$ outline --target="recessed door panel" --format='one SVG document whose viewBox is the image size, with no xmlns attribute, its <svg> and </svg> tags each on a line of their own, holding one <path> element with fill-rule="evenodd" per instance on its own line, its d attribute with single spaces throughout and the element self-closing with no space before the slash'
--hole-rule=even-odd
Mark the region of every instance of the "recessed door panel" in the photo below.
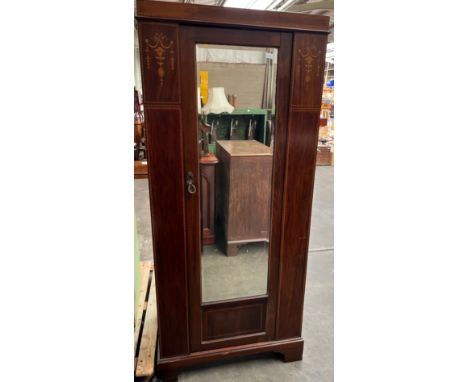
<svg viewBox="0 0 468 382">
<path fill-rule="evenodd" d="M 266 307 L 267 297 L 232 303 L 216 303 L 204 305 L 202 309 L 202 319 L 203 323 L 202 332 L 202 341 L 205 343 L 216 341 L 220 339 L 232 338 L 250 335 L 263 335 L 265 330 L 265 325 Z"/>
</svg>

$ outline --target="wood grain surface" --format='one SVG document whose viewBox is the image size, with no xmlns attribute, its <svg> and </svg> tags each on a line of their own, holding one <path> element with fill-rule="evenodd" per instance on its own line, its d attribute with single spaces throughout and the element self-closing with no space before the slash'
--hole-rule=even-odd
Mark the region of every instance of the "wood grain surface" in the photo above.
<svg viewBox="0 0 468 382">
<path fill-rule="evenodd" d="M 136 17 L 139 19 L 149 19 L 169 21 L 177 21 L 182 23 L 186 23 L 206 25 L 219 25 L 240 28 L 244 28 L 273 29 L 283 31 L 303 31 L 329 33 L 329 17 L 304 14 L 297 14 L 285 12 L 250 10 L 244 9 L 201 5 L 164 2 L 148 0 L 137 0 L 137 6 Z"/>
</svg>

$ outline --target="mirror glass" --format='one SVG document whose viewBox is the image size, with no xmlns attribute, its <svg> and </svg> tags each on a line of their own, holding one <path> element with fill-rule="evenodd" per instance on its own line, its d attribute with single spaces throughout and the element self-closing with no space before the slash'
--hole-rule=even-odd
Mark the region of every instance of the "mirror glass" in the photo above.
<svg viewBox="0 0 468 382">
<path fill-rule="evenodd" d="M 198 44 L 196 50 L 198 89 L 198 139 L 200 174 L 201 258 L 202 302 L 208 302 L 267 294 L 268 265 L 270 232 L 273 150 L 275 131 L 275 109 L 277 48 Z"/>
</svg>

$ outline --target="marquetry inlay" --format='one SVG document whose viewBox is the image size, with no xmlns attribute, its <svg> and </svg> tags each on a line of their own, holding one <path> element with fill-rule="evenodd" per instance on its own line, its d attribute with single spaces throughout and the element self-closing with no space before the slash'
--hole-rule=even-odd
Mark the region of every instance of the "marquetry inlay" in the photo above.
<svg viewBox="0 0 468 382">
<path fill-rule="evenodd" d="M 164 81 L 166 74 L 166 66 L 169 61 L 170 68 L 173 72 L 175 69 L 175 64 L 174 41 L 169 39 L 165 34 L 160 32 L 156 32 L 151 38 L 146 38 L 145 41 L 146 46 L 145 49 L 145 58 L 147 69 L 151 69 L 151 63 L 154 58 L 158 66 L 157 71 L 159 79 L 160 86 L 164 85 Z M 167 61 L 168 56 L 169 52 L 169 60 Z"/>
<path fill-rule="evenodd" d="M 323 70 L 319 64 L 319 59 L 322 55 L 322 51 L 314 46 L 312 48 L 308 47 L 304 49 L 299 49 L 298 51 L 300 60 L 299 65 L 301 65 L 305 73 L 305 82 L 311 82 L 313 74 L 316 78 L 320 77 Z"/>
</svg>

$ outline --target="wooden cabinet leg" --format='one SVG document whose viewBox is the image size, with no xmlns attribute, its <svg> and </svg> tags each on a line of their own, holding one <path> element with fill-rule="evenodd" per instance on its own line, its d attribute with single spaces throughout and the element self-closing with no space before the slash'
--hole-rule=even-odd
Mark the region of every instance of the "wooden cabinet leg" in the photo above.
<svg viewBox="0 0 468 382">
<path fill-rule="evenodd" d="M 177 382 L 178 380 L 178 371 L 176 370 L 158 370 L 156 373 L 158 380 L 158 381 L 165 382 Z"/>
<path fill-rule="evenodd" d="M 236 244 L 229 244 L 229 242 L 226 246 L 226 252 L 227 256 L 236 256 L 238 251 L 238 245 Z"/>
<path fill-rule="evenodd" d="M 297 346 L 282 350 L 281 353 L 283 354 L 284 358 L 283 360 L 285 363 L 290 362 L 298 361 L 302 360 L 303 352 L 303 342 L 298 344 L 298 346 Z"/>
<path fill-rule="evenodd" d="M 161 380 L 163 382 L 176 382 L 178 381 L 178 377 L 177 375 L 173 377 L 168 377 Z"/>
</svg>

